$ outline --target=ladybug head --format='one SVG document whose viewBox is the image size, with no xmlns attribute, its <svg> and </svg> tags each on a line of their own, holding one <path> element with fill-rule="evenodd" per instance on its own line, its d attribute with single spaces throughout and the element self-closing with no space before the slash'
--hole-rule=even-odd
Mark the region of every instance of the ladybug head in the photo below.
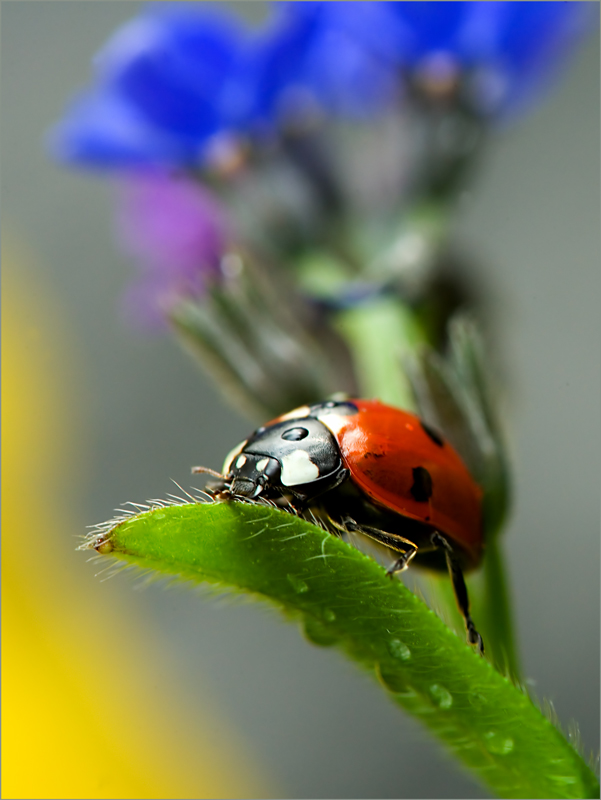
<svg viewBox="0 0 601 800">
<path fill-rule="evenodd" d="M 320 493 L 339 481 L 342 462 L 337 442 L 326 426 L 317 419 L 308 417 L 279 421 L 257 430 L 251 437 L 228 456 L 223 469 L 230 491 L 235 495 L 252 498 L 262 495 L 269 498 L 288 493 L 303 498 Z"/>
</svg>

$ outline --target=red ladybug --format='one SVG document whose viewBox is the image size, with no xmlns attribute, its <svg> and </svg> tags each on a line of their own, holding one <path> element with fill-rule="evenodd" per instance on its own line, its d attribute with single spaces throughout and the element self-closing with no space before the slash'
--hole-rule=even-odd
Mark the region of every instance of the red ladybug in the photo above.
<svg viewBox="0 0 601 800">
<path fill-rule="evenodd" d="M 376 401 L 354 399 L 350 401 L 329 401 L 296 409 L 261 427 L 227 456 L 219 482 L 211 485 L 211 492 L 223 498 L 261 498 L 288 503 L 302 514 L 309 510 L 323 520 L 331 531 L 342 536 L 349 531 L 361 533 L 400 554 L 388 570 L 389 574 L 406 568 L 411 560 L 435 569 L 447 568 L 451 576 L 458 604 L 465 620 L 469 641 L 483 651 L 482 641 L 469 614 L 469 603 L 462 570 L 475 567 L 482 557 L 483 543 L 481 503 L 482 492 L 453 448 L 436 432 L 414 415 Z M 203 468 L 194 468 L 200 472 L 211 472 Z"/>
</svg>

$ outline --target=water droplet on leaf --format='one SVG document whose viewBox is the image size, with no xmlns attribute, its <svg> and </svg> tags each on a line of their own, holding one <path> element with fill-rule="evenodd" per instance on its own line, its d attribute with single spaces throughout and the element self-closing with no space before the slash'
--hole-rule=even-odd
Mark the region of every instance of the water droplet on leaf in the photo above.
<svg viewBox="0 0 601 800">
<path fill-rule="evenodd" d="M 435 684 L 430 687 L 430 693 L 435 703 L 442 709 L 447 709 L 451 707 L 453 702 L 452 696 L 446 688 L 437 684 Z"/>
<path fill-rule="evenodd" d="M 514 742 L 512 738 L 505 736 L 494 731 L 490 731 L 484 734 L 485 746 L 490 753 L 497 755 L 505 755 L 511 752 L 514 747 Z"/>
<path fill-rule="evenodd" d="M 331 646 L 336 643 L 338 638 L 336 634 L 322 622 L 310 616 L 306 616 L 303 621 L 303 632 L 305 636 L 309 641 L 318 646 L 325 647 Z"/>
<path fill-rule="evenodd" d="M 406 661 L 411 658 L 411 652 L 408 646 L 398 639 L 391 639 L 388 643 L 387 647 L 390 655 L 399 660 Z"/>
<path fill-rule="evenodd" d="M 470 693 L 468 696 L 468 701 L 473 708 L 477 710 L 481 709 L 485 705 L 486 699 L 484 695 L 477 693 Z"/>
<path fill-rule="evenodd" d="M 305 593 L 309 590 L 308 584 L 303 580 L 292 574 L 287 574 L 287 578 L 294 590 L 296 592 L 300 594 Z"/>
</svg>

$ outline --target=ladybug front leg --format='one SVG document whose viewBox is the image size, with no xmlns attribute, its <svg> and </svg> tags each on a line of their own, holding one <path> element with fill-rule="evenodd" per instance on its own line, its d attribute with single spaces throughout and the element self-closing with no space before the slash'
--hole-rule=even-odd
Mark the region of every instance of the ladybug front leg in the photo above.
<svg viewBox="0 0 601 800">
<path fill-rule="evenodd" d="M 387 532 L 375 527 L 357 524 L 352 518 L 348 517 L 342 521 L 347 531 L 362 533 L 364 535 L 384 545 L 390 549 L 401 554 L 397 559 L 387 570 L 387 575 L 392 576 L 396 573 L 405 569 L 418 550 L 417 546 L 411 541 L 399 535 Z"/>
<path fill-rule="evenodd" d="M 436 547 L 444 550 L 448 570 L 452 581 L 457 604 L 464 618 L 469 643 L 477 646 L 482 655 L 484 652 L 484 646 L 482 638 L 478 632 L 472 619 L 469 612 L 469 599 L 462 569 L 450 543 L 439 532 L 434 532 L 431 537 L 432 544 Z"/>
</svg>

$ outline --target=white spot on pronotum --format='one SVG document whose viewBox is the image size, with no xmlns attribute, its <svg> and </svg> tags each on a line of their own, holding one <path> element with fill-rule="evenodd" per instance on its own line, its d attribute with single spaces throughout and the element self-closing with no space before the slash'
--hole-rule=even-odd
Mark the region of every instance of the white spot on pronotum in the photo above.
<svg viewBox="0 0 601 800">
<path fill-rule="evenodd" d="M 349 424 L 352 418 L 346 415 L 337 414 L 327 410 L 318 414 L 319 421 L 327 427 L 331 431 L 334 436 L 337 436 L 340 431 Z"/>
<path fill-rule="evenodd" d="M 307 452 L 299 449 L 283 457 L 281 460 L 282 467 L 281 472 L 281 483 L 286 486 L 290 486 L 307 483 L 311 482 L 319 477 L 319 467 L 311 461 Z"/>
<path fill-rule="evenodd" d="M 236 468 L 239 469 L 243 467 L 247 460 L 247 457 L 244 455 L 240 455 L 237 459 L 235 463 Z"/>
<path fill-rule="evenodd" d="M 284 421 L 292 419 L 303 418 L 308 416 L 310 412 L 310 409 L 308 405 L 304 405 L 285 414 L 278 418 L 278 421 Z"/>
<path fill-rule="evenodd" d="M 256 463 L 256 470 L 260 472 L 264 471 L 266 468 L 269 462 L 269 458 L 263 458 Z"/>
<path fill-rule="evenodd" d="M 240 453 L 246 444 L 248 440 L 245 440 L 229 452 L 226 457 L 224 463 L 222 470 L 223 475 L 227 475 L 230 470 L 235 457 Z"/>
</svg>

